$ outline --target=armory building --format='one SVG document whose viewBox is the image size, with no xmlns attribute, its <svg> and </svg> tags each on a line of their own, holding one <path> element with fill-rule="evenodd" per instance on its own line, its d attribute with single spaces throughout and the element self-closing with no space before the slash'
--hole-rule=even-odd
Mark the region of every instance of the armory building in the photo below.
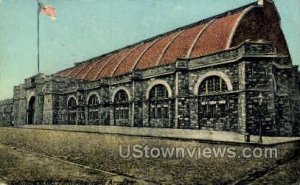
<svg viewBox="0 0 300 185">
<path fill-rule="evenodd" d="M 297 66 L 293 66 L 285 38 L 280 26 L 280 16 L 273 2 L 269 0 L 259 1 L 174 30 L 83 62 L 77 63 L 72 67 L 58 72 L 52 75 L 41 74 L 25 79 L 25 83 L 14 87 L 14 94 L 12 99 L 5 100 L 0 103 L 0 122 L 4 125 L 47 124 L 102 125 L 113 125 L 135 127 L 157 127 L 230 131 L 244 133 L 257 134 L 261 126 L 265 135 L 300 135 L 300 74 Z"/>
</svg>

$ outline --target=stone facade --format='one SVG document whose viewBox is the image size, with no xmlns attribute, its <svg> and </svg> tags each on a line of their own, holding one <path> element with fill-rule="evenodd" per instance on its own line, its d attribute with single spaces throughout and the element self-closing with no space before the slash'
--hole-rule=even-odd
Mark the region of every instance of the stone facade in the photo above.
<svg viewBox="0 0 300 185">
<path fill-rule="evenodd" d="M 14 98 L 0 103 L 1 121 L 4 125 L 42 124 L 70 124 L 70 112 L 74 109 L 75 121 L 71 124 L 82 125 L 92 124 L 107 125 L 115 125 L 141 127 L 159 127 L 232 131 L 242 133 L 258 134 L 259 124 L 262 123 L 264 135 L 278 135 L 283 136 L 300 135 L 299 110 L 300 98 L 299 85 L 300 81 L 298 67 L 292 65 L 288 56 L 278 54 L 271 42 L 254 42 L 246 41 L 238 47 L 202 57 L 189 59 L 180 59 L 174 64 L 142 70 L 113 78 L 106 78 L 96 81 L 77 80 L 41 74 L 26 79 L 24 84 L 14 87 Z M 225 91 L 209 93 L 201 93 L 199 88 L 208 78 L 213 76 L 222 79 Z M 158 101 L 152 101 L 151 90 L 159 85 L 165 87 L 166 96 Z M 89 101 L 94 94 L 97 98 L 96 112 L 91 121 L 91 108 Z M 120 108 L 116 97 L 121 90 L 127 97 Z M 75 107 L 67 106 L 71 98 L 75 99 Z M 214 115 L 205 115 L 206 108 L 214 112 Z M 262 104 L 258 104 L 260 93 L 264 98 Z M 220 116 L 220 107 L 224 108 L 225 114 Z M 121 112 L 121 118 L 115 116 L 117 111 Z M 159 109 L 154 113 L 150 112 L 155 109 Z"/>
<path fill-rule="evenodd" d="M 24 84 L 15 87 L 13 99 L 0 102 L 0 122 L 3 126 L 33 124 L 113 125 L 133 127 L 161 127 L 187 129 L 218 130 L 243 133 L 257 134 L 261 131 L 263 135 L 278 136 L 285 136 L 300 135 L 300 74 L 297 67 L 292 63 L 284 36 L 280 27 L 280 17 L 274 3 L 270 0 L 265 0 L 258 3 L 253 3 L 172 31 L 144 41 L 84 62 L 78 63 L 73 67 L 59 72 L 53 75 L 38 74 L 25 80 Z"/>
<path fill-rule="evenodd" d="M 13 100 L 11 99 L 6 99 L 8 100 L 4 100 L 0 101 L 0 125 L 3 126 L 9 126 L 13 125 L 14 116 L 13 114 L 15 110 L 14 109 Z"/>
</svg>

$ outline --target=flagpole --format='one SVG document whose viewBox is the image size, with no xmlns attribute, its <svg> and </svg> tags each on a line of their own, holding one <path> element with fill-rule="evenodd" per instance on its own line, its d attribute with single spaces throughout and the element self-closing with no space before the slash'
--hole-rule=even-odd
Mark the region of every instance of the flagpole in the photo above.
<svg viewBox="0 0 300 185">
<path fill-rule="evenodd" d="M 37 8 L 38 6 L 37 13 L 37 70 L 39 75 L 40 71 L 40 45 L 39 47 L 40 43 L 39 32 L 39 29 L 40 25 L 39 27 L 40 18 L 39 13 L 40 15 L 40 4 L 39 0 L 37 0 Z"/>
</svg>

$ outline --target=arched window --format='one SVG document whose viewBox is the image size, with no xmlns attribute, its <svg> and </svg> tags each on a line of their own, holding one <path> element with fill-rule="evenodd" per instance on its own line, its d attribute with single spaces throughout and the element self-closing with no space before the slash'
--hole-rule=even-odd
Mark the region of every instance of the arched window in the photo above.
<svg viewBox="0 0 300 185">
<path fill-rule="evenodd" d="M 151 90 L 149 96 L 149 109 L 150 125 L 153 126 L 157 126 L 168 127 L 169 119 L 169 108 L 168 93 L 167 88 L 163 85 L 155 85 Z"/>
<path fill-rule="evenodd" d="M 129 124 L 129 99 L 128 95 L 125 90 L 119 90 L 116 94 L 114 98 L 114 111 L 115 121 L 118 122 L 123 122 L 118 124 Z"/>
<path fill-rule="evenodd" d="M 92 95 L 91 95 L 88 101 L 88 113 L 89 123 L 97 123 L 99 121 L 99 117 L 100 103 L 98 97 L 94 94 Z"/>
<path fill-rule="evenodd" d="M 216 93 L 223 92 L 228 90 L 226 83 L 221 77 L 217 76 L 212 76 L 208 77 L 200 84 L 199 89 L 199 94 L 211 94 Z"/>
<path fill-rule="evenodd" d="M 72 97 L 68 100 L 67 104 L 68 108 L 68 124 L 76 124 L 77 116 L 77 102 L 75 98 L 73 97 Z"/>
<path fill-rule="evenodd" d="M 219 93 L 223 92 L 228 91 L 228 88 L 225 81 L 220 77 L 218 76 L 212 76 L 208 77 L 200 84 L 198 92 L 199 96 L 199 123 L 200 127 L 204 127 L 217 129 L 217 126 L 224 125 L 227 119 L 225 118 L 227 117 L 228 105 L 227 99 L 219 95 Z M 201 96 L 201 95 L 205 95 L 206 96 Z"/>
<path fill-rule="evenodd" d="M 69 99 L 68 103 L 68 107 L 77 107 L 77 103 L 75 98 L 73 97 Z"/>
</svg>

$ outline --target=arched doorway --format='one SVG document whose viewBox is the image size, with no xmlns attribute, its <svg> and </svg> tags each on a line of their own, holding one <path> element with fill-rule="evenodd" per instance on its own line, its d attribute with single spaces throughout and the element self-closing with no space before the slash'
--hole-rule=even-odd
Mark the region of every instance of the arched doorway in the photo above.
<svg viewBox="0 0 300 185">
<path fill-rule="evenodd" d="M 34 124 L 35 110 L 35 97 L 31 97 L 28 104 L 27 115 L 27 124 Z"/>
</svg>

